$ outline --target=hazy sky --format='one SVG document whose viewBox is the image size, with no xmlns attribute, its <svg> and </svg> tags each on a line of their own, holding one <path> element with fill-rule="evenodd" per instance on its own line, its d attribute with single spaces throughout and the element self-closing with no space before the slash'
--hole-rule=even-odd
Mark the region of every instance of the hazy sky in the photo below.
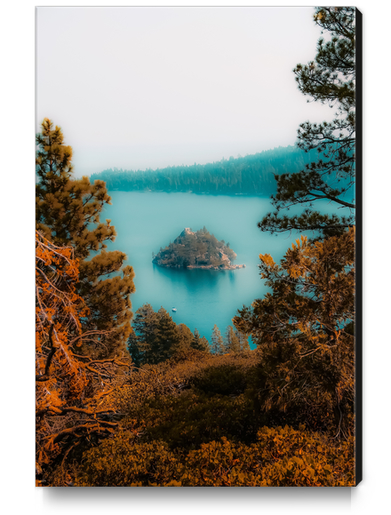
<svg viewBox="0 0 391 515">
<path fill-rule="evenodd" d="M 73 146 L 75 173 L 79 176 L 108 168 L 144 169 L 183 164 L 202 163 L 259 152 L 266 149 L 295 144 L 298 125 L 305 120 L 318 121 L 330 118 L 333 112 L 328 106 L 311 103 L 298 91 L 292 70 L 298 62 L 305 63 L 314 58 L 320 30 L 312 21 L 314 8 L 82 8 L 39 7 L 37 13 L 37 131 L 43 118 L 48 117 L 63 128 L 67 144 Z"/>
</svg>

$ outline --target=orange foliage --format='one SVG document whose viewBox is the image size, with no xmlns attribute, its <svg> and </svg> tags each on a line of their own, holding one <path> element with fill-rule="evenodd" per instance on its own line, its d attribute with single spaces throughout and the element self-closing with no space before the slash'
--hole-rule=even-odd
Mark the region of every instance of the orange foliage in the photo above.
<svg viewBox="0 0 391 515">
<path fill-rule="evenodd" d="M 36 425 L 37 475 L 43 483 L 52 466 L 64 460 L 69 452 L 85 438 L 89 439 L 92 434 L 99 435 L 109 434 L 117 427 L 117 423 L 110 420 L 115 410 L 108 408 L 100 409 L 104 398 L 122 378 L 118 373 L 118 366 L 129 366 L 129 360 L 120 363 L 117 359 L 93 360 L 82 351 L 91 341 L 97 346 L 104 335 L 102 331 L 82 332 L 81 319 L 88 316 L 89 312 L 83 300 L 75 291 L 79 275 L 78 260 L 74 258 L 72 248 L 55 246 L 37 231 L 36 236 L 36 412 L 37 418 Z"/>
<path fill-rule="evenodd" d="M 75 485 L 80 486 L 264 486 L 304 486 L 309 487 L 354 486 L 354 444 L 353 439 L 343 442 L 327 439 L 324 435 L 307 432 L 303 427 L 299 430 L 286 426 L 274 428 L 261 428 L 258 432 L 257 441 L 251 445 L 230 441 L 226 437 L 203 444 L 198 448 L 187 452 L 182 449 L 171 450 L 165 441 L 157 440 L 150 442 L 142 441 L 130 432 L 124 432 L 83 454 L 83 466 L 75 478 Z"/>
</svg>

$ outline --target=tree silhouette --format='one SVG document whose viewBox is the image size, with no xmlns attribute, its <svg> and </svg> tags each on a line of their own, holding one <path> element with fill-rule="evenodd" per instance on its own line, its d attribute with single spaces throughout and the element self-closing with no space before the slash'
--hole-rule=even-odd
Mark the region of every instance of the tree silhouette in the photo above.
<svg viewBox="0 0 391 515">
<path fill-rule="evenodd" d="M 320 230 L 326 235 L 339 234 L 347 228 L 355 224 L 356 193 L 355 188 L 356 165 L 355 154 L 356 126 L 356 96 L 355 92 L 356 80 L 356 9 L 352 7 L 322 7 L 315 10 L 314 21 L 331 37 L 325 41 L 322 37 L 318 42 L 316 58 L 306 65 L 298 64 L 294 70 L 300 91 L 315 101 L 327 104 L 336 110 L 334 121 L 317 124 L 308 121 L 301 124 L 298 130 L 298 146 L 307 152 L 317 150 L 318 158 L 306 165 L 305 169 L 297 173 L 285 173 L 275 177 L 277 181 L 277 193 L 272 196 L 272 203 L 276 208 L 275 212 L 267 214 L 258 224 L 262 231 L 281 232 L 291 230 Z M 312 203 L 325 198 L 343 210 L 341 215 L 324 214 L 311 209 Z M 302 204 L 308 205 L 301 214 L 280 216 L 280 210 Z"/>
<path fill-rule="evenodd" d="M 133 281 L 134 273 L 131 266 L 125 266 L 126 255 L 119 251 L 108 252 L 106 242 L 115 240 L 116 232 L 109 219 L 104 223 L 100 223 L 100 214 L 105 204 L 111 203 L 104 181 L 96 181 L 92 185 L 87 177 L 76 180 L 72 178 L 72 148 L 64 144 L 64 137 L 58 125 L 54 128 L 50 119 L 44 119 L 41 133 L 37 135 L 37 145 L 36 170 L 38 178 L 36 189 L 36 213 L 37 229 L 56 246 L 73 246 L 75 256 L 79 261 L 79 281 L 76 287 L 89 309 L 90 316 L 82 320 L 83 330 L 99 330 L 104 332 L 104 345 L 94 348 L 92 342 L 88 342 L 88 352 L 98 358 L 111 356 L 123 352 L 130 332 L 131 309 L 130 296 L 135 290 Z"/>
</svg>

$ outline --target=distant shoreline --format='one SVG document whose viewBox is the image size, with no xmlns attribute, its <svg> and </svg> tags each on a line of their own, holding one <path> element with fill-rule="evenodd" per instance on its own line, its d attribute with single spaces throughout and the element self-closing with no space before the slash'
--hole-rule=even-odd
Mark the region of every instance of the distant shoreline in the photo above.
<svg viewBox="0 0 391 515">
<path fill-rule="evenodd" d="M 164 168 L 141 170 L 106 169 L 90 175 L 90 181 L 99 180 L 105 181 L 108 191 L 134 191 L 175 192 L 216 195 L 253 196 L 269 197 L 277 192 L 276 177 L 285 174 L 297 173 L 305 169 L 306 165 L 319 159 L 318 153 L 315 148 L 307 153 L 296 147 L 290 146 L 288 147 L 281 147 L 259 153 L 201 165 L 200 164 L 175 166 L 168 166 Z"/>
<path fill-rule="evenodd" d="M 217 192 L 213 192 L 204 191 L 206 192 L 192 191 L 190 190 L 186 191 L 170 190 L 146 190 L 148 189 L 139 190 L 135 189 L 129 190 L 112 188 L 108 187 L 107 189 L 108 193 L 118 192 L 135 193 L 155 193 L 178 194 L 184 194 L 205 195 L 217 197 L 218 196 L 239 197 L 243 197 L 269 199 L 271 194 L 261 194 L 245 193 L 237 192 L 239 193 Z"/>
</svg>

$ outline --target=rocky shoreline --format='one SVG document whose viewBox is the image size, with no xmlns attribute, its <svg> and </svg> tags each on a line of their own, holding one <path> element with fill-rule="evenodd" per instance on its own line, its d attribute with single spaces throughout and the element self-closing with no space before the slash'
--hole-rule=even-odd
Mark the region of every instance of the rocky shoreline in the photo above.
<svg viewBox="0 0 391 515">
<path fill-rule="evenodd" d="M 208 265 L 191 265 L 187 266 L 187 269 L 202 269 L 223 270 L 232 270 L 244 268 L 247 266 L 244 264 L 239 264 L 237 265 L 222 265 L 218 266 Z"/>
<path fill-rule="evenodd" d="M 155 263 L 156 265 L 161 267 L 164 268 L 171 268 L 194 269 L 217 270 L 232 270 L 244 268 L 247 266 L 245 264 L 231 265 L 222 265 L 218 266 L 210 265 L 189 265 L 185 267 L 182 266 L 177 264 L 167 265 L 163 264 Z"/>
</svg>

